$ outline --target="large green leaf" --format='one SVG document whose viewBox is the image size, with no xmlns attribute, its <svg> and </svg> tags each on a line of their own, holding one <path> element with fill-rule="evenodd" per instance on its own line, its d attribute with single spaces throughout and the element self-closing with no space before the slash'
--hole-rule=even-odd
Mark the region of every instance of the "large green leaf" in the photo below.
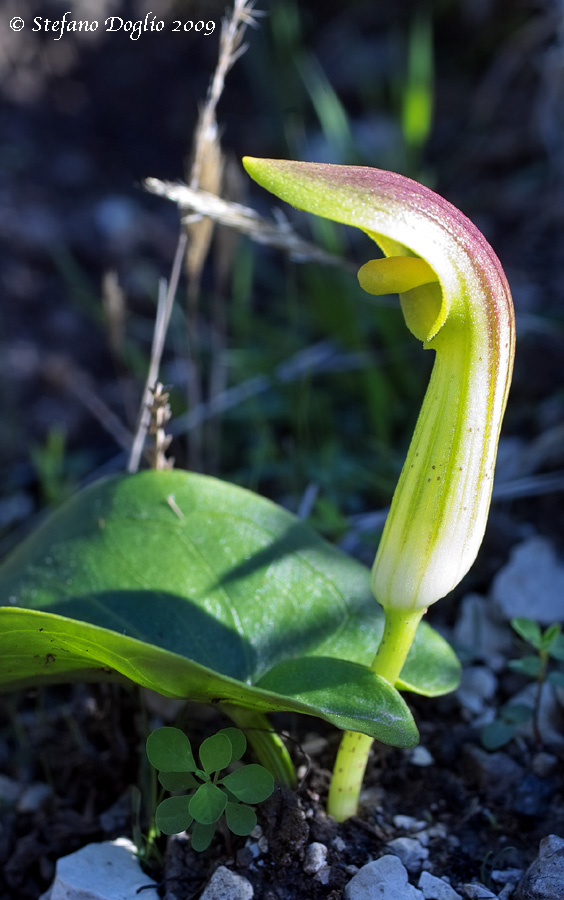
<svg viewBox="0 0 564 900">
<path fill-rule="evenodd" d="M 312 529 L 278 506 L 243 489 L 212 478 L 176 470 L 115 477 L 89 487 L 58 510 L 0 567 L 0 684 L 3 689 L 64 680 L 128 680 L 167 695 L 265 710 L 288 709 L 317 715 L 343 728 L 352 728 L 405 747 L 417 741 L 415 726 L 401 695 L 368 669 L 383 630 L 383 614 L 371 594 L 368 570 L 320 538 Z M 433 696 L 454 689 L 458 680 L 458 663 L 449 646 L 429 626 L 422 624 L 397 686 Z"/>
</svg>

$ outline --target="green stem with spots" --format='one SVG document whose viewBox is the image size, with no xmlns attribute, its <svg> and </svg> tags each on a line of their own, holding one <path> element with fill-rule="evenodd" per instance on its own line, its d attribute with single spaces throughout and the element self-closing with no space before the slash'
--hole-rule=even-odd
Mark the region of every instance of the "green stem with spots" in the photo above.
<svg viewBox="0 0 564 900">
<path fill-rule="evenodd" d="M 358 812 L 360 793 L 373 739 L 369 736 L 355 732 L 347 731 L 342 738 L 334 768 L 327 805 L 328 812 L 338 821 L 343 821 Z M 385 623 L 383 636 L 371 669 L 394 686 L 398 679 L 424 611 L 419 610 L 407 611 L 391 607 L 385 610 Z"/>
</svg>

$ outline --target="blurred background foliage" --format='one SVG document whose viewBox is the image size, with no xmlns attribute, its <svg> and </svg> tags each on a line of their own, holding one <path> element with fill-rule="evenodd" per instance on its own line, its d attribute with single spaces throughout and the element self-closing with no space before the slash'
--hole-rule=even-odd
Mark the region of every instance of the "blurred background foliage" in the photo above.
<svg viewBox="0 0 564 900">
<path fill-rule="evenodd" d="M 509 489 L 495 509 L 507 544 L 526 520 L 562 539 L 564 520 L 558 498 L 564 485 L 563 338 L 564 12 L 556 0 L 468 0 L 313 2 L 274 0 L 255 6 L 264 13 L 246 33 L 247 50 L 230 71 L 216 112 L 223 155 L 221 194 L 271 218 L 284 216 L 304 238 L 343 258 L 343 267 L 297 261 L 216 228 L 195 298 L 182 277 L 166 345 L 160 379 L 170 388 L 176 466 L 194 466 L 259 491 L 299 514 L 369 562 L 400 470 L 432 364 L 406 330 L 396 300 L 364 295 L 353 271 L 377 252 L 367 237 L 286 209 L 247 180 L 238 161 L 244 154 L 388 167 L 425 182 L 460 207 L 485 233 L 506 267 L 517 307 L 519 335 L 518 359 L 500 466 L 503 480 L 513 485 L 532 478 L 531 487 Z M 74 19 L 141 18 L 151 9 L 145 0 L 61 3 L 3 0 L 0 4 L 0 113 L 3 133 L 0 176 L 0 366 L 2 378 L 0 452 L 0 532 L 3 550 L 16 540 L 36 512 L 61 500 L 85 480 L 124 468 L 149 360 L 159 278 L 168 277 L 178 234 L 176 207 L 143 191 L 143 178 L 187 179 L 194 130 L 216 62 L 224 2 L 179 0 L 159 3 L 164 30 L 132 40 L 124 32 L 52 35 L 30 31 L 34 16 L 55 18 L 71 5 Z M 215 21 L 214 34 L 172 33 L 173 20 Z M 15 34 L 6 25 L 16 13 L 28 26 Z M 196 367 L 200 417 L 189 384 Z"/>
</svg>

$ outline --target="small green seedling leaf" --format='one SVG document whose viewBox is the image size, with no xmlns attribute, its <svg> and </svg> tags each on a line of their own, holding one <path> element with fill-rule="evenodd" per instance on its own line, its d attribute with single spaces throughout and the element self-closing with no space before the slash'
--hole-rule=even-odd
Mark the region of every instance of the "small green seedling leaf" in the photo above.
<svg viewBox="0 0 564 900">
<path fill-rule="evenodd" d="M 219 731 L 218 734 L 225 734 L 231 742 L 232 746 L 232 750 L 231 763 L 240 760 L 243 756 L 247 747 L 247 740 L 244 733 L 240 729 L 233 727 L 227 727 Z"/>
<path fill-rule="evenodd" d="M 226 734 L 219 732 L 204 740 L 199 749 L 199 754 L 202 767 L 205 773 L 210 775 L 227 767 L 232 762 L 233 748 L 232 742 Z"/>
<path fill-rule="evenodd" d="M 197 788 L 200 784 L 192 774 L 188 772 L 159 772 L 158 779 L 164 789 L 172 792 L 181 791 Z"/>
<path fill-rule="evenodd" d="M 218 787 L 210 782 L 201 785 L 189 800 L 189 812 L 196 821 L 204 825 L 211 825 L 217 822 L 223 813 L 225 809 L 227 801 L 227 795 Z"/>
<path fill-rule="evenodd" d="M 243 804 L 228 801 L 225 810 L 225 816 L 227 825 L 232 833 L 242 836 L 249 835 L 253 830 L 257 823 L 257 818 L 253 809 Z"/>
<path fill-rule="evenodd" d="M 526 722 L 531 718 L 533 711 L 531 707 L 525 704 L 514 703 L 510 703 L 502 707 L 501 712 L 501 717 L 507 722 L 516 725 L 522 724 Z"/>
<path fill-rule="evenodd" d="M 515 671 L 519 672 L 532 678 L 537 678 L 543 667 L 542 659 L 538 656 L 534 656 L 530 655 L 517 660 L 512 660 L 508 662 L 508 667 Z"/>
<path fill-rule="evenodd" d="M 481 741 L 483 746 L 489 750 L 497 750 L 509 743 L 514 737 L 519 725 L 528 721 L 533 717 L 533 712 L 532 708 L 524 704 L 507 704 L 500 709 L 500 716 L 492 722 L 487 724 L 482 730 L 481 735 Z"/>
<path fill-rule="evenodd" d="M 552 646 L 561 634 L 561 625 L 556 623 L 548 627 L 544 632 L 542 639 L 542 649 L 546 652 L 550 652 Z"/>
<path fill-rule="evenodd" d="M 239 800 L 245 803 L 260 803 L 269 797 L 274 789 L 274 780 L 270 772 L 262 766 L 255 764 L 250 764 L 234 771 L 219 781 Z"/>
<path fill-rule="evenodd" d="M 548 650 L 549 655 L 554 659 L 561 661 L 564 661 L 564 634 L 560 633 L 554 638 Z"/>
<path fill-rule="evenodd" d="M 193 756 L 189 739 L 180 729 L 165 726 L 154 731 L 147 737 L 146 750 L 149 761 L 158 771 L 169 772 L 194 772 L 197 767 Z"/>
<path fill-rule="evenodd" d="M 560 671 L 554 671 L 548 674 L 546 681 L 558 688 L 564 688 L 564 673 Z"/>
<path fill-rule="evenodd" d="M 481 734 L 481 742 L 485 749 L 492 751 L 499 749 L 509 743 L 515 735 L 516 726 L 501 719 L 497 719 L 483 727 Z"/>
<path fill-rule="evenodd" d="M 542 645 L 542 634 L 539 625 L 532 620 L 524 617 L 519 617 L 511 620 L 511 625 L 518 635 L 524 640 L 532 645 L 535 649 L 540 650 Z"/>
<path fill-rule="evenodd" d="M 157 807 L 155 817 L 155 821 L 158 828 L 165 834 L 169 835 L 178 834 L 188 829 L 194 820 L 189 810 L 189 798 L 186 796 L 169 797 L 162 801 Z"/>
<path fill-rule="evenodd" d="M 199 852 L 203 852 L 210 846 L 215 830 L 215 824 L 208 825 L 195 821 L 192 831 L 191 842 L 192 849 Z"/>
</svg>

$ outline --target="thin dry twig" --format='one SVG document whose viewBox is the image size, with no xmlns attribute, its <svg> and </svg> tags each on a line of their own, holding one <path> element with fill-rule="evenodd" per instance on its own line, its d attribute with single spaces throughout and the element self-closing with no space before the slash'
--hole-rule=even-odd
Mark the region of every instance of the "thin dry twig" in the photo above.
<svg viewBox="0 0 564 900">
<path fill-rule="evenodd" d="M 153 337 L 149 370 L 145 384 L 139 417 L 139 422 L 131 449 L 127 467 L 128 474 L 137 471 L 145 443 L 146 437 L 150 422 L 150 407 L 152 396 L 152 389 L 157 381 L 164 345 L 167 330 L 180 275 L 182 262 L 186 248 L 186 235 L 182 232 L 179 237 L 170 279 L 168 285 L 164 279 L 160 281 L 157 308 L 157 312 Z"/>
<path fill-rule="evenodd" d="M 229 202 L 211 193 L 191 188 L 185 184 L 162 181 L 156 178 L 147 178 L 144 182 L 145 188 L 150 192 L 174 201 L 184 213 L 190 212 L 211 218 L 217 223 L 233 229 L 257 242 L 282 251 L 298 262 L 314 262 L 334 266 L 356 273 L 358 267 L 338 256 L 325 251 L 316 245 L 303 240 L 282 216 L 275 223 L 260 216 L 254 209 L 237 203 Z"/>
<path fill-rule="evenodd" d="M 254 0 L 235 0 L 231 15 L 222 21 L 218 61 L 210 83 L 205 104 L 199 118 L 194 144 L 194 153 L 190 179 L 190 186 L 195 189 L 199 186 L 202 166 L 204 161 L 206 147 L 209 143 L 210 136 L 217 132 L 216 109 L 224 89 L 226 76 L 235 63 L 247 49 L 247 45 L 243 43 L 243 37 L 247 26 L 256 26 L 257 20 L 263 13 L 254 10 Z"/>
<path fill-rule="evenodd" d="M 193 139 L 192 160 L 187 179 L 192 189 L 204 189 L 215 195 L 221 194 L 224 172 L 224 160 L 220 144 L 216 112 L 218 103 L 223 93 L 226 75 L 246 49 L 243 38 L 247 26 L 256 24 L 256 19 L 261 14 L 254 10 L 254 0 L 235 0 L 231 13 L 222 21 L 218 60 L 210 82 L 205 102 L 200 112 Z M 183 220 L 189 240 L 186 256 L 187 294 L 187 392 L 190 409 L 197 407 L 203 399 L 203 387 L 198 348 L 200 344 L 198 314 L 198 302 L 203 268 L 210 249 L 215 222 L 209 217 L 194 216 Z M 189 448 L 190 467 L 198 470 L 202 468 L 203 445 L 203 432 L 197 428 L 191 437 Z M 222 341 L 218 339 L 213 346 L 215 357 L 223 355 Z M 214 390 L 218 379 L 210 379 L 210 392 Z M 222 363 L 215 361 L 215 371 L 221 371 Z"/>
</svg>

